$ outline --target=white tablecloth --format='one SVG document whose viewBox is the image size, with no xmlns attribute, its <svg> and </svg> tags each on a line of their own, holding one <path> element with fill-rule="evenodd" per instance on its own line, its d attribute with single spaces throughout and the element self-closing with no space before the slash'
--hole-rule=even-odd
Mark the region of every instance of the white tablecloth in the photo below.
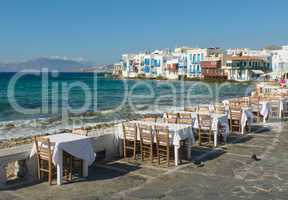
<svg viewBox="0 0 288 200">
<path fill-rule="evenodd" d="M 269 101 L 260 101 L 259 103 L 261 106 L 261 108 L 260 113 L 262 117 L 263 115 L 263 120 L 265 123 L 269 115 L 270 111 L 270 105 Z"/>
<path fill-rule="evenodd" d="M 288 98 L 284 98 L 280 100 L 278 101 L 280 101 L 279 110 L 279 118 L 283 117 L 282 116 L 282 112 L 284 111 L 286 102 L 288 102 Z"/>
<path fill-rule="evenodd" d="M 52 162 L 56 165 L 63 161 L 61 161 L 62 156 L 58 153 L 64 151 L 79 159 L 87 161 L 88 165 L 90 165 L 94 162 L 95 158 L 93 147 L 91 143 L 90 138 L 86 136 L 77 135 L 75 134 L 65 133 L 63 134 L 57 134 L 48 136 L 51 142 L 55 143 L 54 152 L 53 151 Z M 30 157 L 37 153 L 36 150 L 36 145 L 34 144 L 30 154 Z"/>
</svg>

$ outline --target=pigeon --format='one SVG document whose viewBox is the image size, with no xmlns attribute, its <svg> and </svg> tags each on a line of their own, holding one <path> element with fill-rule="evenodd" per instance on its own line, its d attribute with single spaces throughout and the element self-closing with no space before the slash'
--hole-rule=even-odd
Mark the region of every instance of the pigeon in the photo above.
<svg viewBox="0 0 288 200">
<path fill-rule="evenodd" d="M 251 157 L 251 159 L 252 159 L 256 161 L 260 161 L 262 159 L 258 158 L 254 153 Z"/>
<path fill-rule="evenodd" d="M 204 167 L 204 163 L 202 161 L 198 160 L 199 161 L 195 161 L 194 164 L 198 166 L 196 167 Z"/>
</svg>

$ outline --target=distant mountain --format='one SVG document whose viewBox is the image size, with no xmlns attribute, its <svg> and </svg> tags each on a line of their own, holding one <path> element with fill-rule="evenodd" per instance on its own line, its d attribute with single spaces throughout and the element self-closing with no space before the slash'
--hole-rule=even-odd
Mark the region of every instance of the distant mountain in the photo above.
<svg viewBox="0 0 288 200">
<path fill-rule="evenodd" d="M 78 72 L 85 68 L 93 66 L 93 63 L 88 62 L 86 61 L 69 59 L 65 58 L 55 57 L 43 57 L 35 59 L 21 62 L 0 63 L 0 72 L 16 72 L 27 69 L 35 69 L 48 68 L 50 72 L 52 70 L 57 70 L 61 72 Z"/>
<path fill-rule="evenodd" d="M 281 50 L 282 48 L 282 46 L 274 45 L 269 45 L 263 48 L 266 50 Z"/>
<path fill-rule="evenodd" d="M 83 73 L 84 72 L 112 72 L 113 70 L 113 64 L 111 64 L 109 65 L 93 66 L 94 67 L 82 68 Z"/>
</svg>

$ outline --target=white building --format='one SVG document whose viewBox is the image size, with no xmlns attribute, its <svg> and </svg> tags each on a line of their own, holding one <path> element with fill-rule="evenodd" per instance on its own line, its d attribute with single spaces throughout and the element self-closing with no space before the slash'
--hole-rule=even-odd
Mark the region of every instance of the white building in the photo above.
<svg viewBox="0 0 288 200">
<path fill-rule="evenodd" d="M 136 56 L 136 54 L 123 54 L 122 57 L 121 61 L 123 66 L 122 69 L 123 69 L 122 72 L 122 76 L 125 78 L 132 78 L 136 77 L 138 72 L 136 68 L 135 69 L 134 65 L 135 67 L 134 60 Z"/>
<path fill-rule="evenodd" d="M 194 48 L 192 49 L 188 49 L 186 52 L 187 71 L 187 77 L 190 78 L 197 77 L 201 77 L 201 73 L 202 71 L 201 66 L 201 62 L 205 60 L 206 57 L 213 55 L 215 55 L 220 53 L 220 49 L 218 48 Z"/>
<path fill-rule="evenodd" d="M 275 78 L 281 76 L 283 74 L 288 72 L 288 46 L 282 46 L 282 48 L 281 50 L 277 50 L 271 51 L 272 55 L 271 61 L 272 65 L 272 69 L 274 77 Z"/>
</svg>

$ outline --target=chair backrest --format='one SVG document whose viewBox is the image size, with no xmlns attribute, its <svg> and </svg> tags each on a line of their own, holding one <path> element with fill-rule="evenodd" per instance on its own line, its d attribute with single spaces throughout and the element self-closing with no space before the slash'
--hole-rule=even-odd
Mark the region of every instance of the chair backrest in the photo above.
<svg viewBox="0 0 288 200">
<path fill-rule="evenodd" d="M 239 98 L 240 105 L 241 107 L 245 107 L 249 106 L 249 98 L 245 97 L 244 97 L 240 99 Z"/>
<path fill-rule="evenodd" d="M 226 109 L 224 105 L 222 104 L 215 104 L 214 108 L 214 112 L 218 114 L 226 114 Z"/>
<path fill-rule="evenodd" d="M 166 115 L 165 122 L 168 123 L 177 123 L 177 119 L 179 118 L 179 113 L 170 113 L 168 112 L 164 114 Z"/>
<path fill-rule="evenodd" d="M 192 118 L 192 117 L 191 113 L 179 113 L 179 118 L 184 119 L 182 118 L 187 119 Z"/>
<path fill-rule="evenodd" d="M 259 104 L 260 98 L 260 96 L 253 96 L 249 98 L 249 103 L 252 104 Z"/>
<path fill-rule="evenodd" d="M 239 120 L 240 121 L 242 117 L 242 111 L 240 107 L 240 109 L 230 108 L 229 107 L 230 119 L 231 120 Z"/>
<path fill-rule="evenodd" d="M 212 127 L 212 119 L 210 115 L 204 114 L 199 114 L 197 115 L 198 125 L 199 129 L 211 129 Z"/>
<path fill-rule="evenodd" d="M 190 118 L 178 118 L 177 123 L 178 124 L 183 124 L 192 125 L 193 124 L 193 120 L 190 116 Z"/>
<path fill-rule="evenodd" d="M 210 112 L 209 105 L 199 105 L 197 111 L 199 113 L 209 113 Z"/>
<path fill-rule="evenodd" d="M 80 135 L 84 136 L 88 136 L 88 130 L 81 128 L 75 128 L 72 130 L 72 134 Z"/>
<path fill-rule="evenodd" d="M 191 112 L 196 112 L 197 111 L 197 107 L 196 106 L 194 107 L 184 107 L 184 111 Z"/>
<path fill-rule="evenodd" d="M 176 118 L 176 120 L 179 116 L 179 114 L 177 113 L 172 113 L 168 112 L 166 113 L 165 113 L 167 118 Z"/>
<path fill-rule="evenodd" d="M 37 155 L 39 159 L 43 159 L 47 160 L 52 161 L 52 157 L 54 150 L 54 148 L 55 144 L 50 142 L 50 139 L 48 137 L 34 136 L 33 139 L 35 143 Z"/>
<path fill-rule="evenodd" d="M 180 118 L 166 118 L 165 121 L 167 123 L 176 124 L 179 119 Z"/>
<path fill-rule="evenodd" d="M 280 101 L 278 100 L 273 100 L 271 101 L 270 102 L 270 116 L 273 117 L 277 117 L 279 116 L 280 108 Z"/>
<path fill-rule="evenodd" d="M 156 135 L 157 144 L 164 146 L 169 146 L 169 128 L 164 126 L 157 126 L 155 127 Z"/>
<path fill-rule="evenodd" d="M 129 140 L 136 141 L 137 139 L 137 127 L 136 123 L 131 123 L 127 122 L 129 123 L 124 123 L 122 124 L 123 130 L 123 136 L 125 140 Z"/>
<path fill-rule="evenodd" d="M 143 118 L 144 121 L 155 122 L 156 122 L 158 117 L 154 115 L 145 115 Z"/>
<path fill-rule="evenodd" d="M 229 107 L 233 107 L 238 108 L 236 107 L 241 107 L 241 101 L 237 99 L 233 100 L 230 100 L 229 103 Z"/>
<path fill-rule="evenodd" d="M 143 124 L 140 124 L 138 125 L 140 134 L 140 139 L 143 143 L 148 144 L 152 144 L 153 142 L 153 137 L 152 126 Z"/>
</svg>

